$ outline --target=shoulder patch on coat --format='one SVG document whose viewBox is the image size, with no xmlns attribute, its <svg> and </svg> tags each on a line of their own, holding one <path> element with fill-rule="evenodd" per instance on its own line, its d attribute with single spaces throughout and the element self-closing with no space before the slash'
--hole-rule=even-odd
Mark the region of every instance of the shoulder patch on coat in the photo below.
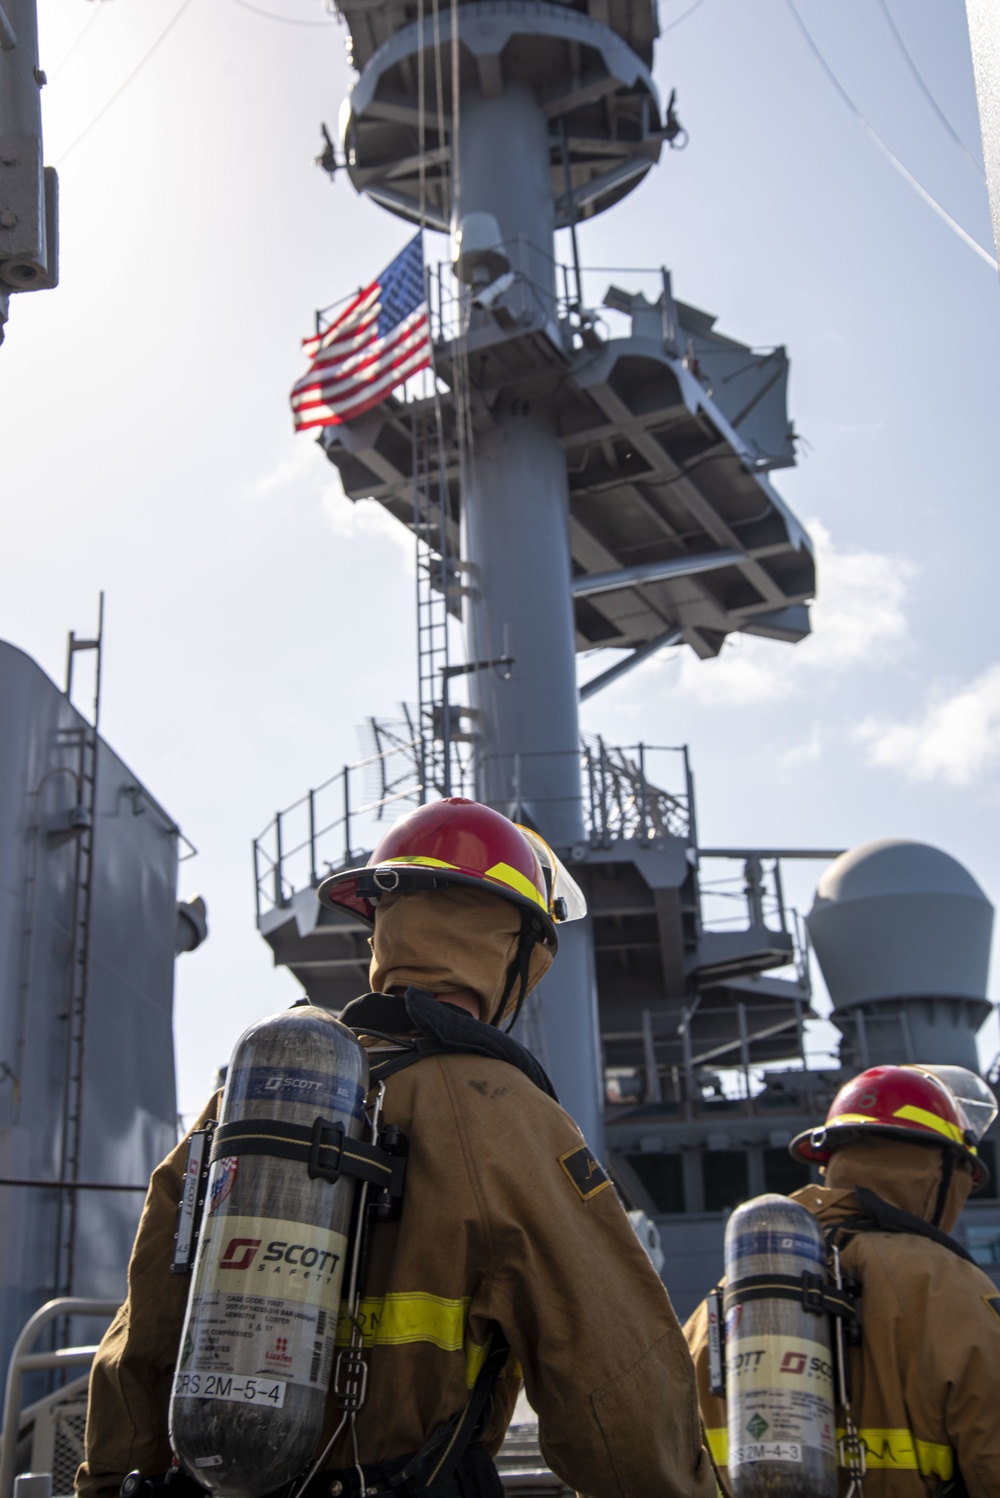
<svg viewBox="0 0 1000 1498">
<path fill-rule="evenodd" d="M 612 1184 L 599 1163 L 586 1145 L 582 1145 L 559 1157 L 559 1163 L 582 1199 L 587 1200 Z"/>
<path fill-rule="evenodd" d="M 996 1317 L 1000 1320 L 1000 1296 L 996 1296 L 992 1297 L 983 1295 L 983 1299 L 988 1308 L 993 1312 Z"/>
</svg>

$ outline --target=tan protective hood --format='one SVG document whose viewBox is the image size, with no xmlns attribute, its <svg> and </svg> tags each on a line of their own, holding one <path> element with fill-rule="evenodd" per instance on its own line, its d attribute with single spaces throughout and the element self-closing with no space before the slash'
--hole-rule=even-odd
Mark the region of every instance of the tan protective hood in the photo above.
<svg viewBox="0 0 1000 1498">
<path fill-rule="evenodd" d="M 450 886 L 444 889 L 383 896 L 377 905 L 369 979 L 373 993 L 413 985 L 441 996 L 466 990 L 480 997 L 482 1021 L 495 1023 L 513 1009 L 519 995 L 518 982 L 501 1016 L 498 1012 L 510 965 L 516 958 L 521 927 L 521 911 L 501 897 L 466 886 Z M 532 951 L 527 992 L 531 992 L 551 966 L 552 950 L 537 942 Z"/>
<path fill-rule="evenodd" d="M 826 1167 L 825 1186 L 850 1193 L 857 1185 L 869 1189 L 886 1201 L 929 1222 L 933 1222 L 945 1156 L 942 1149 L 873 1136 L 858 1140 L 835 1151 Z M 950 1234 L 971 1191 L 973 1177 L 957 1159 L 939 1227 Z M 855 1210 L 853 1203 L 845 1203 L 845 1217 Z"/>
</svg>

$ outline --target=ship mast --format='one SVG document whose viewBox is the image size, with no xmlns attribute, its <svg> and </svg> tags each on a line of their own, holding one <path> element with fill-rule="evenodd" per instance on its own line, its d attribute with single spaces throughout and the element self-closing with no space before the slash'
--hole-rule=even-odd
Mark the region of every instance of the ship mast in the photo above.
<svg viewBox="0 0 1000 1498">
<path fill-rule="evenodd" d="M 712 316 L 674 300 L 669 273 L 656 270 L 643 293 L 608 287 L 601 303 L 631 325 L 622 337 L 584 299 L 576 225 L 620 202 L 682 134 L 672 98 L 664 110 L 650 72 L 657 21 L 651 0 L 454 0 L 438 9 L 424 0 L 341 0 L 358 78 L 341 114 L 343 164 L 356 189 L 399 218 L 450 235 L 451 263 L 428 273 L 434 389 L 397 392 L 357 420 L 322 428 L 319 441 L 352 499 L 375 497 L 418 535 L 421 795 L 458 791 L 458 747 L 470 746 L 475 795 L 536 829 L 574 866 L 595 919 L 568 926 L 525 1033 L 594 1149 L 602 1149 L 605 1049 L 617 1064 L 648 1066 L 650 1097 L 660 1097 L 662 1073 L 691 1094 L 700 1049 L 758 1060 L 789 1051 L 807 989 L 775 979 L 745 995 L 757 1011 L 743 1027 L 728 981 L 792 961 L 792 936 L 765 927 L 760 899 L 748 897 L 748 928 L 708 934 L 701 929 L 693 787 L 685 756 L 673 752 L 676 792 L 652 784 L 644 752 L 580 746 L 579 702 L 664 646 L 683 644 L 710 659 L 735 629 L 793 643 L 805 635 L 815 579 L 809 539 L 769 484 L 768 471 L 796 461 L 785 404 L 788 363 L 784 349 L 754 350 L 716 333 Z M 316 913 L 315 872 L 331 859 L 314 827 L 342 830 L 340 859 L 354 861 L 349 773 L 308 796 L 309 825 L 304 842 L 291 807 L 256 843 L 260 931 L 317 1001 L 340 1005 L 366 969 L 364 943 L 331 912 Z M 426 600 L 437 580 L 438 604 L 465 626 L 466 666 L 449 665 Z M 627 654 L 580 688 L 576 653 L 606 646 Z M 573 269 L 557 265 L 555 236 L 570 229 Z M 308 846 L 309 886 L 285 849 Z M 342 797 L 342 812 L 330 819 L 316 799 Z M 439 702 L 428 711 L 428 683 L 441 676 Z M 703 1018 L 699 995 L 710 990 L 718 1001 Z M 403 794 L 384 772 L 387 804 Z"/>
</svg>

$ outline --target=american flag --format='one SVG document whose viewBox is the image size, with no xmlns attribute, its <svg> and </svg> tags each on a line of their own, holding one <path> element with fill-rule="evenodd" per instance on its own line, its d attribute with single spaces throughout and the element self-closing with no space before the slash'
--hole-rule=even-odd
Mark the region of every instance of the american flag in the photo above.
<svg viewBox="0 0 1000 1498">
<path fill-rule="evenodd" d="M 290 398 L 296 431 L 351 421 L 384 400 L 395 387 L 430 364 L 430 346 L 422 242 L 420 232 L 374 281 L 360 291 L 325 330 L 303 341 L 304 352 L 311 361 L 310 370 L 294 384 Z"/>
</svg>

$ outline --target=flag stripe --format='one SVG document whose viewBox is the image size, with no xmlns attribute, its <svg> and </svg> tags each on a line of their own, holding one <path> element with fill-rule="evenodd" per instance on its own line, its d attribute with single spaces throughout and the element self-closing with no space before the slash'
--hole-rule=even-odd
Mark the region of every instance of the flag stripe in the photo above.
<svg viewBox="0 0 1000 1498">
<path fill-rule="evenodd" d="M 424 277 L 422 236 L 418 233 L 374 281 L 358 291 L 327 328 L 302 341 L 303 354 L 309 361 L 309 370 L 294 383 L 290 396 L 295 430 L 351 421 L 385 400 L 395 388 L 432 363 Z"/>
<path fill-rule="evenodd" d="M 430 366 L 430 354 L 425 350 L 416 354 L 412 365 L 393 375 L 391 381 L 387 381 L 387 387 L 369 391 L 356 401 L 341 404 L 336 407 L 319 407 L 306 413 L 308 419 L 296 421 L 296 431 L 327 425 L 342 424 L 355 419 L 379 404 L 394 387 Z"/>
<path fill-rule="evenodd" d="M 326 329 L 313 335 L 309 338 L 302 340 L 303 349 L 309 354 L 310 349 L 315 352 L 325 347 L 331 335 L 341 328 L 350 320 L 357 320 L 364 316 L 373 300 L 377 300 L 380 290 L 377 280 L 361 290 L 350 303 L 334 320 Z"/>
<path fill-rule="evenodd" d="M 340 384 L 357 380 L 367 370 L 371 378 L 379 373 L 380 367 L 405 344 L 418 337 L 426 342 L 426 313 L 420 312 L 418 320 L 407 327 L 403 327 L 395 337 L 380 347 L 373 343 L 363 350 L 333 367 L 321 371 L 317 365 L 292 388 L 292 406 L 299 403 L 298 399 L 312 391 L 333 388 Z"/>
<path fill-rule="evenodd" d="M 376 376 L 345 386 L 332 387 L 320 387 L 310 393 L 312 398 L 296 402 L 294 408 L 297 414 L 323 405 L 333 407 L 352 401 L 356 395 L 376 385 L 381 386 L 388 379 L 393 379 L 399 369 L 418 355 L 429 354 L 426 340 L 422 339 L 401 350 L 396 358 L 386 363 Z"/>
<path fill-rule="evenodd" d="M 414 372 L 413 366 L 423 360 L 429 363 L 429 350 L 424 346 L 409 351 L 403 356 L 377 380 L 363 383 L 339 392 L 327 400 L 318 399 L 308 405 L 298 408 L 297 417 L 308 418 L 321 408 L 338 414 L 354 408 L 360 400 L 365 399 L 374 391 L 389 393 L 393 387 Z"/>
</svg>

